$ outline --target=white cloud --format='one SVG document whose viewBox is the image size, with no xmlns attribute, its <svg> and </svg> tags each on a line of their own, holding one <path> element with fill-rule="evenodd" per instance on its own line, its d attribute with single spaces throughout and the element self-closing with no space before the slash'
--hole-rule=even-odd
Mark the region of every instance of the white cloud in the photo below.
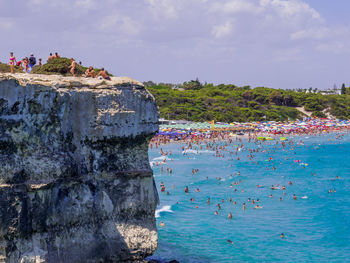
<svg viewBox="0 0 350 263">
<path fill-rule="evenodd" d="M 215 12 L 219 12 L 227 14 L 249 13 L 258 13 L 263 11 L 261 7 L 253 2 L 248 0 L 230 0 L 228 1 L 224 1 L 212 3 L 210 6 L 210 11 Z"/>
<path fill-rule="evenodd" d="M 96 9 L 98 7 L 98 3 L 94 0 L 77 0 L 75 3 L 75 4 L 78 8 L 89 9 L 89 10 L 92 9 Z M 38 1 L 42 1 L 40 0 L 35 0 Z"/>
<path fill-rule="evenodd" d="M 306 16 L 313 19 L 317 19 L 317 20 L 321 18 L 320 14 L 314 9 L 309 6 L 308 4 L 303 1 L 299 0 L 260 0 L 260 4 L 262 7 L 274 9 L 276 13 L 282 17 L 286 17 L 289 18 L 293 16 Z"/>
<path fill-rule="evenodd" d="M 13 29 L 15 25 L 14 20 L 10 18 L 7 18 L 3 17 L 5 18 L 0 17 L 0 29 L 8 31 L 9 30 Z"/>
<path fill-rule="evenodd" d="M 44 3 L 46 1 L 44 0 L 27 0 L 30 2 L 27 2 L 31 5 L 40 5 Z"/>
<path fill-rule="evenodd" d="M 274 53 L 273 59 L 271 59 L 275 62 L 282 63 L 294 61 L 297 61 L 301 59 L 303 55 L 301 49 L 298 47 L 294 47 L 292 48 L 276 50 Z"/>
<path fill-rule="evenodd" d="M 327 28 L 321 28 L 310 28 L 303 30 L 301 30 L 291 34 L 290 38 L 292 39 L 290 40 L 297 40 L 310 39 L 321 40 L 326 38 L 330 36 L 331 30 Z"/>
<path fill-rule="evenodd" d="M 350 47 L 345 43 L 341 41 L 331 41 L 327 42 L 321 43 L 316 46 L 316 50 L 320 52 L 323 52 L 335 54 L 339 54 L 350 53 Z"/>
<path fill-rule="evenodd" d="M 102 19 L 102 21 L 99 26 L 99 29 L 106 32 L 114 31 L 118 32 L 119 31 L 127 35 L 134 35 L 138 34 L 140 29 L 138 23 L 133 20 L 129 17 L 128 16 L 115 14 L 116 15 L 113 15 L 107 16 Z"/>
<path fill-rule="evenodd" d="M 212 32 L 216 38 L 219 38 L 224 37 L 231 34 L 232 32 L 232 25 L 230 21 L 227 21 L 225 24 L 221 25 L 213 26 Z"/>
<path fill-rule="evenodd" d="M 181 7 L 183 1 L 182 0 L 178 1 L 168 0 L 145 0 L 146 3 L 154 16 L 158 18 L 160 17 L 164 18 L 173 19 L 178 17 L 178 11 Z"/>
</svg>

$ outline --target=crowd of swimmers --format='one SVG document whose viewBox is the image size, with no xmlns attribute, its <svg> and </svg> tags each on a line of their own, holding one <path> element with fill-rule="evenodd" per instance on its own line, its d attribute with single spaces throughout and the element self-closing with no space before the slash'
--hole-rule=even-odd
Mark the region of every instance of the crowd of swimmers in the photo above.
<svg viewBox="0 0 350 263">
<path fill-rule="evenodd" d="M 279 148 L 283 150 L 290 149 L 295 155 L 295 150 L 297 146 L 305 147 L 303 140 L 297 138 L 284 141 L 280 141 L 277 136 L 275 141 L 265 142 L 259 141 L 257 133 L 248 134 L 246 140 L 249 144 L 245 143 L 242 138 L 238 136 L 232 137 L 229 132 L 220 132 L 212 131 L 212 132 L 204 134 L 190 132 L 176 136 L 167 136 L 159 135 L 151 139 L 150 148 L 158 148 L 160 153 L 164 158 L 162 161 L 156 162 L 152 165 L 160 166 L 160 174 L 164 173 L 163 165 L 167 165 L 167 158 L 173 153 L 163 150 L 164 144 L 175 143 L 179 143 L 183 155 L 187 156 L 188 152 L 193 153 L 198 153 L 203 150 L 212 151 L 217 158 L 227 158 L 233 161 L 240 161 L 239 154 L 246 152 L 249 161 L 253 164 L 259 164 L 254 159 L 257 153 L 271 153 L 271 155 Z M 307 199 L 306 195 L 298 197 L 294 192 L 288 197 L 286 193 L 287 190 L 293 189 L 293 183 L 290 179 L 286 185 L 276 184 L 270 186 L 271 194 L 268 195 L 269 198 L 275 198 L 273 193 L 282 193 L 276 200 L 283 201 L 286 197 L 295 201 L 301 199 Z M 260 199 L 250 197 L 241 203 L 242 210 L 244 211 L 250 207 L 253 209 L 264 209 Z M 194 195 L 188 200 L 195 202 L 194 192 L 201 192 L 198 187 L 191 189 L 186 185 L 183 192 L 187 195 Z M 243 180 L 235 180 L 229 187 L 235 190 L 233 192 L 245 192 L 245 189 L 238 189 L 238 186 L 242 184 Z M 221 201 L 215 205 L 214 215 L 219 215 L 222 210 L 222 206 L 227 200 L 221 198 Z M 341 140 L 348 131 L 346 128 L 335 133 L 335 140 Z M 271 164 L 275 161 L 273 157 L 270 157 L 265 161 L 270 164 L 266 168 L 267 170 L 276 171 L 277 168 Z M 169 195 L 172 193 L 168 190 L 162 181 L 160 187 L 161 191 Z M 294 160 L 293 165 L 298 165 L 304 169 L 308 166 L 303 164 L 298 160 Z M 231 180 L 242 174 L 239 171 L 230 175 Z M 192 177 L 200 173 L 199 169 L 192 168 Z M 170 176 L 173 172 L 173 168 L 167 167 L 165 172 Z M 237 206 L 237 201 L 234 201 L 231 196 L 227 201 L 232 204 Z M 234 217 L 232 213 L 228 211 L 227 217 L 230 221 Z M 209 206 L 212 202 L 209 196 L 205 202 Z M 292 157 L 284 157 L 285 161 L 292 161 Z M 336 193 L 336 189 L 329 189 L 328 193 Z M 223 178 L 216 177 L 219 184 L 221 184 Z M 313 135 L 323 134 L 318 132 L 312 131 Z M 285 234 L 281 233 L 279 238 L 285 238 Z M 272 148 L 265 148 L 266 144 L 272 146 Z M 340 179 L 338 175 L 331 181 Z M 311 176 L 316 176 L 316 173 L 310 172 Z M 256 188 L 262 188 L 262 185 L 258 184 Z M 164 227 L 165 223 L 162 221 L 160 226 Z M 318 146 L 313 145 L 314 149 L 318 149 Z M 252 148 L 252 144 L 257 146 Z M 206 180 L 210 179 L 206 176 Z M 174 184 L 171 188 L 175 188 Z M 197 204 L 194 208 L 198 208 Z M 276 190 L 282 190 L 278 192 Z"/>
<path fill-rule="evenodd" d="M 9 58 L 10 72 L 14 74 L 14 67 L 17 66 L 25 73 L 31 73 L 33 68 L 37 63 L 38 68 L 42 67 L 42 58 L 38 58 L 38 65 L 36 58 L 32 52 L 29 57 L 25 57 L 22 59 L 18 61 L 17 60 L 13 52 L 10 52 L 10 60 Z M 87 78 L 99 78 L 107 80 L 111 80 L 111 79 L 107 71 L 103 68 L 97 73 L 96 72 L 92 66 L 90 66 L 85 72 L 83 76 Z M 72 75 L 72 76 L 76 77 L 76 66 L 77 64 L 74 58 L 71 58 L 71 63 L 69 67 L 68 66 L 69 71 Z M 60 58 L 60 56 L 57 51 L 54 54 L 50 53 L 48 58 L 47 61 L 48 62 L 53 59 Z M 82 63 L 80 60 L 79 64 L 81 67 Z"/>
</svg>

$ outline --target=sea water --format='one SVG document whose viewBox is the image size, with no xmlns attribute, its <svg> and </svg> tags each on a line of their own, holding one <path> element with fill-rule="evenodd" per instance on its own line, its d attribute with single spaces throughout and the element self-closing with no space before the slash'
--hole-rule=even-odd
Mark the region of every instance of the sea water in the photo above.
<svg viewBox="0 0 350 263">
<path fill-rule="evenodd" d="M 231 155 L 226 151 L 218 151 L 226 157 L 216 157 L 214 151 L 206 150 L 205 143 L 202 150 L 182 151 L 180 143 L 161 146 L 164 151 L 171 151 L 172 155 L 167 157 L 166 163 L 156 166 L 156 162 L 160 162 L 164 159 L 160 154 L 159 149 L 150 149 L 149 154 L 160 199 L 160 203 L 156 213 L 159 241 L 158 248 L 154 256 L 163 260 L 175 259 L 181 262 L 350 262 L 350 136 L 346 135 L 341 139 L 332 134 L 319 136 L 300 136 L 288 139 L 295 142 L 294 146 L 287 145 L 284 150 L 278 140 L 258 143 L 249 143 L 243 139 L 244 148 L 238 152 L 239 160 L 235 154 Z M 260 149 L 260 153 L 253 153 L 254 159 L 248 160 L 249 148 Z M 232 151 L 242 143 L 233 141 L 227 150 Z M 271 185 L 286 186 L 286 190 L 271 190 Z M 160 182 L 165 184 L 166 192 L 160 192 Z M 253 205 L 247 198 L 261 201 Z M 198 174 L 192 175 L 192 169 L 199 169 Z M 186 186 L 190 189 L 188 195 L 183 191 Z M 172 168 L 172 174 L 166 173 L 166 168 Z M 258 203 L 263 209 L 253 209 Z M 228 219 L 229 211 L 233 216 L 232 220 Z M 241 209 L 245 201 L 247 210 Z M 161 221 L 166 225 L 163 227 L 158 226 Z M 230 197 L 238 203 L 229 202 Z M 217 203 L 221 203 L 221 210 L 218 209 Z M 328 193 L 330 188 L 337 192 Z M 281 239 L 280 234 L 284 233 L 285 237 Z M 238 181 L 242 182 L 238 185 L 233 185 Z M 206 201 L 210 197 L 210 206 Z M 297 200 L 292 199 L 295 193 Z M 213 215 L 216 210 L 219 214 Z"/>
</svg>

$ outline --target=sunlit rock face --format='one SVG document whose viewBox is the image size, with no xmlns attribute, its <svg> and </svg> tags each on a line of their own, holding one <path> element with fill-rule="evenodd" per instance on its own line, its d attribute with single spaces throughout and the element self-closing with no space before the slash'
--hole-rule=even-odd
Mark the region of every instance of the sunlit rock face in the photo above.
<svg viewBox="0 0 350 263">
<path fill-rule="evenodd" d="M 151 138 L 158 129 L 158 113 L 154 98 L 140 83 L 129 78 L 114 78 L 110 81 L 54 76 L 14 74 L 0 74 L 0 258 L 0 262 L 113 262 L 140 260 L 153 253 L 157 246 L 157 236 L 154 213 L 158 198 L 148 158 L 148 145 Z"/>
</svg>

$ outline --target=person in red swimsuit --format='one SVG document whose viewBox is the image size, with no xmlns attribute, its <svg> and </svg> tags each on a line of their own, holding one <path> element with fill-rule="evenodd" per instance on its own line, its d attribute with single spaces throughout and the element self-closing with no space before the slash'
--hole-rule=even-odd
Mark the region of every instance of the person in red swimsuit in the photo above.
<svg viewBox="0 0 350 263">
<path fill-rule="evenodd" d="M 11 73 L 14 73 L 14 66 L 17 62 L 15 57 L 14 56 L 13 52 L 10 52 L 10 60 L 9 64 L 11 69 Z"/>
</svg>

